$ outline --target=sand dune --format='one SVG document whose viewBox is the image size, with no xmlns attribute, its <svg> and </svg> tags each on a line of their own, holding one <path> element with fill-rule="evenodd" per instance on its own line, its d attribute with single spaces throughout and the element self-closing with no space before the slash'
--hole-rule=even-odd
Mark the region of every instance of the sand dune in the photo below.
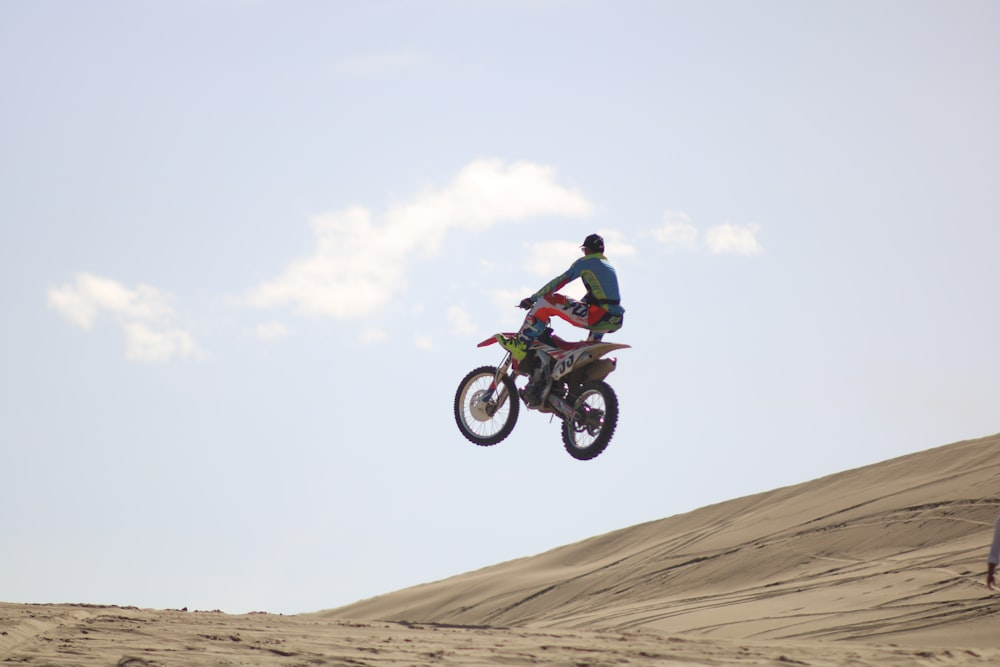
<svg viewBox="0 0 1000 667">
<path fill-rule="evenodd" d="M 334 610 L 295 616 L 150 610 L 84 605 L 0 605 L 0 663 L 54 665 L 572 665 L 939 665 L 1000 664 L 996 632 L 1000 599 L 982 583 L 993 521 L 1000 512 L 999 435 L 942 447 L 602 535 L 544 553 L 374 598 Z"/>
<path fill-rule="evenodd" d="M 987 548 L 994 520 L 1000 511 L 1000 435 L 942 447 L 603 535 L 541 554 L 354 604 L 327 613 L 339 617 L 497 626 L 626 631 L 644 629 L 702 637 L 771 640 L 821 640 L 842 639 L 986 647 L 995 646 L 999 605 L 983 583 Z"/>
</svg>

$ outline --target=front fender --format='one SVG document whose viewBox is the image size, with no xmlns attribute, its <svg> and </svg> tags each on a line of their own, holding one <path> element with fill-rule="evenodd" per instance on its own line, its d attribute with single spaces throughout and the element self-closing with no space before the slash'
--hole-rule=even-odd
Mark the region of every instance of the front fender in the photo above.
<svg viewBox="0 0 1000 667">
<path fill-rule="evenodd" d="M 496 334 L 493 336 L 479 343 L 476 347 L 486 347 L 490 345 L 498 342 L 496 338 Z M 506 332 L 503 335 L 507 337 L 512 337 L 516 335 L 516 333 Z"/>
</svg>

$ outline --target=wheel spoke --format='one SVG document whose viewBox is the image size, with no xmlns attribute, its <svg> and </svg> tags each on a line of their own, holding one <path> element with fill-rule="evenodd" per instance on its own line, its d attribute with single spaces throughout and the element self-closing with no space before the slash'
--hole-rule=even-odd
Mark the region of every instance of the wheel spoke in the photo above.
<svg viewBox="0 0 1000 667">
<path fill-rule="evenodd" d="M 576 458 L 586 460 L 596 457 L 606 448 L 616 428 L 618 416 L 618 406 L 617 399 L 611 387 L 602 381 L 586 383 L 580 390 L 574 402 L 574 415 L 563 423 L 563 438 L 567 451 Z"/>
<path fill-rule="evenodd" d="M 583 393 L 577 401 L 577 407 L 573 425 L 575 435 L 574 442 L 577 447 L 584 448 L 590 447 L 600 434 L 603 426 L 603 416 L 605 412 L 604 398 L 600 393 L 592 390 Z"/>
<path fill-rule="evenodd" d="M 460 429 L 467 439 L 479 445 L 492 445 L 504 439 L 511 431 L 517 416 L 517 402 L 511 400 L 512 380 L 505 376 L 501 376 L 501 383 L 494 387 L 497 369 L 490 367 L 483 367 L 468 374 L 459 387 L 455 400 L 455 417 Z M 482 397 L 489 397 L 485 402 Z"/>
</svg>

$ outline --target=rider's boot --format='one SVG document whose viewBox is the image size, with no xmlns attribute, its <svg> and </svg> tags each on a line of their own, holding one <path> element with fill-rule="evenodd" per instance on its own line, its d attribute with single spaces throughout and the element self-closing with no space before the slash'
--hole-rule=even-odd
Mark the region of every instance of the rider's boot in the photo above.
<svg viewBox="0 0 1000 667">
<path fill-rule="evenodd" d="M 508 336 L 502 333 L 496 335 L 496 339 L 501 346 L 510 353 L 514 359 L 520 361 L 525 358 L 529 346 L 545 329 L 546 324 L 540 320 L 534 318 L 526 319 L 526 320 L 518 334 L 514 336 Z"/>
</svg>

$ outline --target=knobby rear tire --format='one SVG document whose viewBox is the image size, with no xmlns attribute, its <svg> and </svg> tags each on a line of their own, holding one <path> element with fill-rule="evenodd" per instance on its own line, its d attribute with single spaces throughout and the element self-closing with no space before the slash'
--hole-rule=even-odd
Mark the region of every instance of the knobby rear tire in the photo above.
<svg viewBox="0 0 1000 667">
<path fill-rule="evenodd" d="M 574 418 L 564 418 L 562 429 L 563 440 L 567 453 L 579 460 L 589 460 L 598 456 L 606 449 L 616 429 L 619 412 L 618 399 L 612 387 L 603 381 L 589 381 L 574 390 Z M 584 405 L 590 408 L 591 418 L 588 420 L 583 410 Z M 596 410 L 600 410 L 603 414 L 598 420 Z"/>
<path fill-rule="evenodd" d="M 515 384 L 512 378 L 507 375 L 502 376 L 501 383 L 507 395 L 503 403 L 491 417 L 480 408 L 475 408 L 473 402 L 492 384 L 498 369 L 492 366 L 483 366 L 470 371 L 460 383 L 456 392 L 454 402 L 454 416 L 459 429 L 466 439 L 479 446 L 491 446 L 500 442 L 510 435 L 516 423 L 519 413 L 519 402 Z"/>
</svg>

